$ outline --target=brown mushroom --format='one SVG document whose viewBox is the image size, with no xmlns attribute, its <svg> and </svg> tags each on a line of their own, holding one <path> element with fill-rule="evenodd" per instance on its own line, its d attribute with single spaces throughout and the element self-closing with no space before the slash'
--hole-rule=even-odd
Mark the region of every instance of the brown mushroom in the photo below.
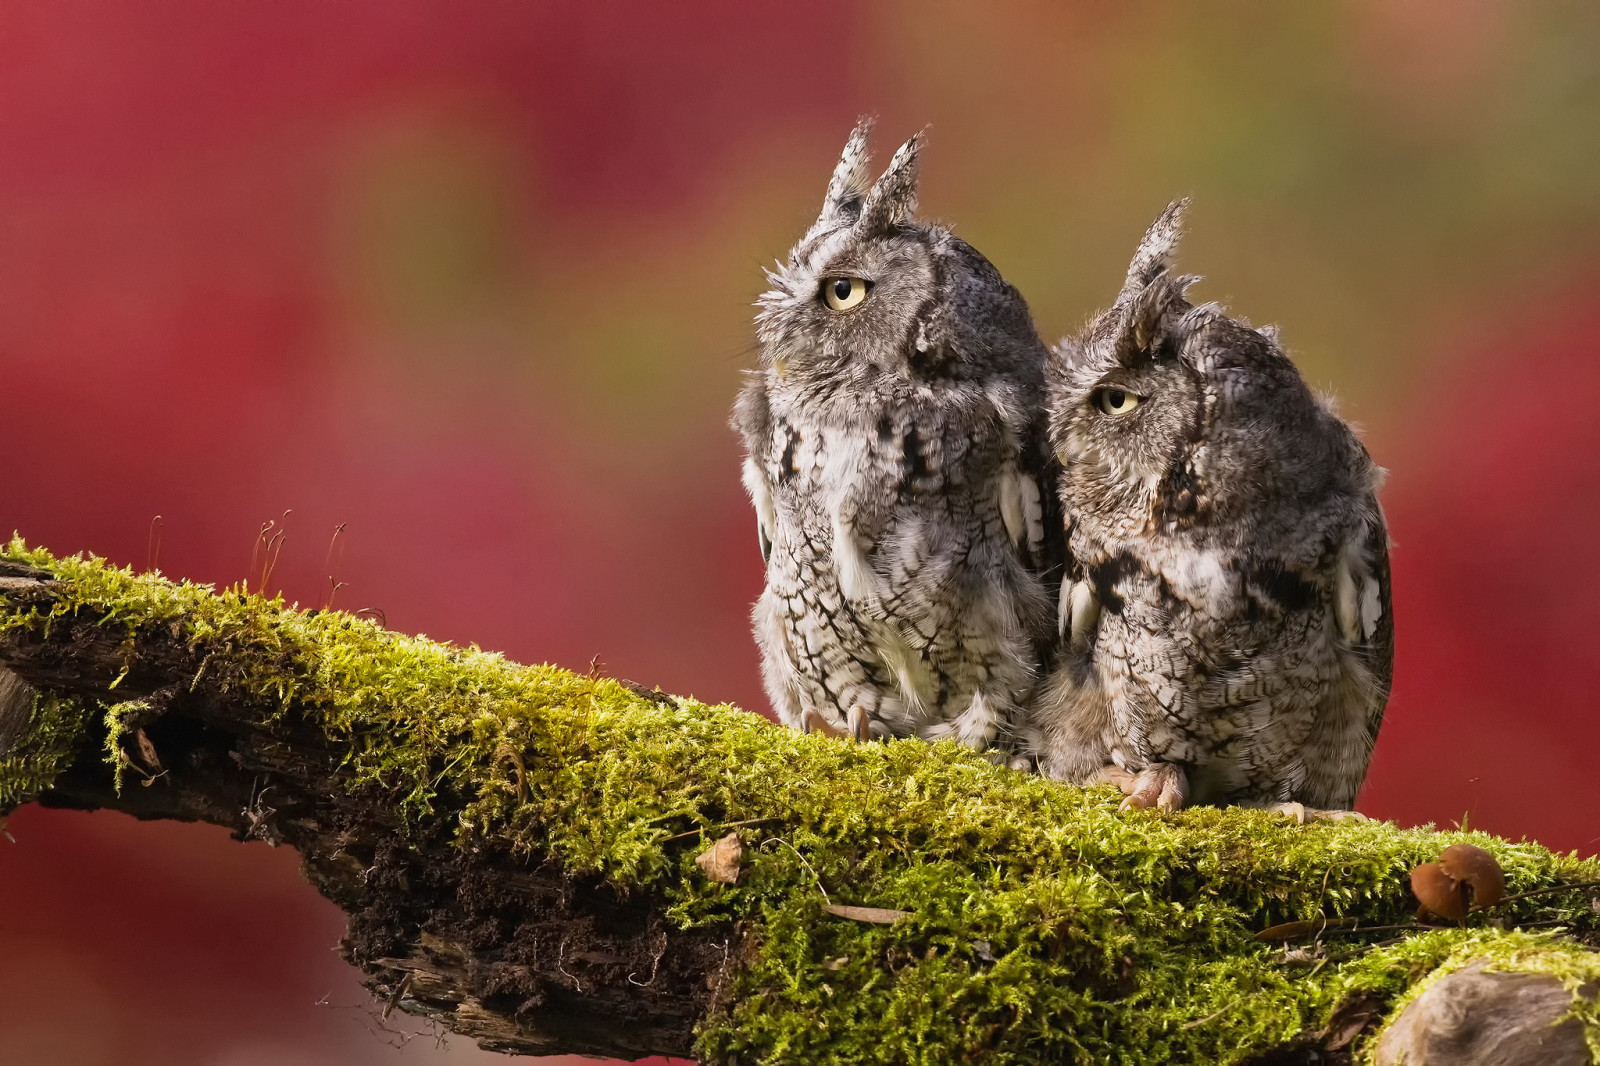
<svg viewBox="0 0 1600 1066">
<path fill-rule="evenodd" d="M 1410 876 L 1410 882 L 1413 893 L 1423 905 L 1423 910 L 1448 920 L 1459 921 L 1465 918 L 1468 908 L 1466 893 L 1462 883 L 1451 877 L 1439 863 L 1422 863 L 1413 869 Z"/>
<path fill-rule="evenodd" d="M 1470 910 L 1493 906 L 1504 898 L 1505 877 L 1499 863 L 1485 850 L 1470 844 L 1456 844 L 1444 849 L 1438 862 L 1421 864 L 1411 871 L 1412 891 L 1423 905 L 1417 917 L 1424 918 L 1430 913 L 1449 920 L 1462 921 Z"/>
<path fill-rule="evenodd" d="M 1504 897 L 1505 879 L 1503 870 L 1494 857 L 1482 848 L 1462 843 L 1445 848 L 1440 856 L 1438 864 L 1445 874 L 1454 880 L 1470 886 L 1472 907 L 1476 908 L 1489 907 L 1499 902 Z"/>
</svg>

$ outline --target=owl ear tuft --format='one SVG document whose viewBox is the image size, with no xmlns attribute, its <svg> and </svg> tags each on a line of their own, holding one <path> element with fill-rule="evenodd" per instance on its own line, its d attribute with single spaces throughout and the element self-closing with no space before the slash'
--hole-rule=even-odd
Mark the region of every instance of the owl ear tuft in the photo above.
<svg viewBox="0 0 1600 1066">
<path fill-rule="evenodd" d="M 1147 231 L 1129 267 L 1123 288 L 1116 302 L 1123 314 L 1116 347 L 1119 362 L 1127 364 L 1151 358 L 1162 343 L 1167 312 L 1172 305 L 1182 299 L 1184 292 L 1197 278 L 1191 275 L 1173 277 L 1170 272 L 1174 252 L 1180 237 L 1188 200 L 1180 199 L 1170 204 Z"/>
<path fill-rule="evenodd" d="M 912 137 L 898 149 L 884 172 L 867 194 L 857 226 L 868 232 L 883 232 L 902 222 L 914 213 L 917 205 L 918 156 L 925 138 L 925 130 Z"/>
<path fill-rule="evenodd" d="M 1119 303 L 1131 298 L 1169 269 L 1180 237 L 1189 203 L 1187 197 L 1171 202 L 1146 232 L 1130 264 L 1122 291 L 1119 295 Z"/>
<path fill-rule="evenodd" d="M 1159 275 L 1154 281 L 1137 292 L 1124 306 L 1122 327 L 1118 336 L 1117 352 L 1119 361 L 1125 365 L 1146 360 L 1153 356 L 1164 338 L 1164 324 L 1167 310 L 1176 294 L 1168 279 Z"/>
<path fill-rule="evenodd" d="M 850 136 L 831 177 L 822 209 L 817 222 L 818 227 L 841 223 L 853 223 L 859 216 L 870 185 L 869 167 L 870 159 L 867 142 L 875 121 L 871 116 L 864 116 L 859 119 Z"/>
</svg>

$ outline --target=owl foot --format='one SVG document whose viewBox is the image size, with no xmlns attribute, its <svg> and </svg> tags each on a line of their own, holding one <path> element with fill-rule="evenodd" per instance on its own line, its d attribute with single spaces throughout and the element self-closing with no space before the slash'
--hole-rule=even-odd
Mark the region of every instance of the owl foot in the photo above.
<svg viewBox="0 0 1600 1066">
<path fill-rule="evenodd" d="M 832 723 L 817 711 L 813 709 L 806 711 L 804 716 L 805 732 L 819 734 L 833 738 L 842 738 L 846 735 L 845 731 Z"/>
<path fill-rule="evenodd" d="M 859 706 L 852 706 L 846 715 L 846 728 L 841 728 L 828 720 L 816 710 L 808 710 L 805 715 L 806 733 L 817 733 L 837 739 L 853 739 L 861 743 L 872 740 L 871 720 L 865 709 Z"/>
<path fill-rule="evenodd" d="M 1136 774 L 1109 764 L 1097 773 L 1097 780 L 1117 785 L 1127 795 L 1118 809 L 1127 810 L 1154 808 L 1172 811 L 1182 808 L 1185 802 L 1187 789 L 1186 775 L 1179 765 L 1167 763 L 1152 763 Z"/>
<path fill-rule="evenodd" d="M 1365 816 L 1353 810 L 1334 810 L 1309 808 L 1298 802 L 1291 801 L 1272 805 L 1266 809 L 1284 815 L 1300 825 L 1313 821 L 1348 822 L 1370 820 Z"/>
</svg>

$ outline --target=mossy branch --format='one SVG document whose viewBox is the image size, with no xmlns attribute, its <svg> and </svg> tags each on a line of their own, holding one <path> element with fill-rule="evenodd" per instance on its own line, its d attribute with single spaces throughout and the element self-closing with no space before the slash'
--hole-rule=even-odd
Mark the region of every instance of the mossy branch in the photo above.
<svg viewBox="0 0 1600 1066">
<path fill-rule="evenodd" d="M 1237 810 L 1119 813 L 1109 792 L 1065 787 L 1008 771 L 951 744 L 854 744 L 781 730 L 752 715 L 545 666 L 521 667 L 493 654 L 400 636 L 359 618 L 120 570 L 95 559 L 57 559 L 15 541 L 0 556 L 0 694 L 0 812 L 28 801 L 210 822 L 302 852 L 308 881 L 350 915 L 343 951 L 385 1008 L 428 1016 L 499 1051 L 699 1055 L 705 1062 L 1282 1063 L 1347 1060 L 1381 1022 L 1451 972 L 1535 971 L 1548 988 L 1539 1033 L 1600 1040 L 1592 998 L 1600 936 L 1600 864 L 1478 834 L 1403 830 L 1381 823 L 1296 826 L 1273 814 Z M 1506 871 L 1510 894 L 1549 887 L 1444 929 L 1417 926 L 1406 873 L 1459 840 L 1489 849 Z M 1286 946 L 1254 937 L 1275 924 L 1348 919 Z M 1569 1006 L 1565 1029 L 1550 1029 L 1549 1002 Z M 699 864 L 695 858 L 732 833 L 738 838 Z"/>
</svg>

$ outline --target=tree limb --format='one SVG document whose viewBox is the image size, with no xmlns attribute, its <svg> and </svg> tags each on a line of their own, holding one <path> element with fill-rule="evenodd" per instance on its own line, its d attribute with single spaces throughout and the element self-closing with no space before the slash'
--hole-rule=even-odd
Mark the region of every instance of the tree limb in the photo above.
<svg viewBox="0 0 1600 1066">
<path fill-rule="evenodd" d="M 1381 823 L 1297 826 L 1269 813 L 1232 810 L 1118 814 L 1114 797 L 1019 776 L 949 744 L 856 744 L 781 730 L 745 713 L 391 633 L 364 620 L 114 569 L 97 560 L 55 559 L 14 541 L 0 563 L 0 712 L 0 812 L 25 801 L 213 823 L 302 853 L 307 880 L 350 916 L 343 950 L 384 1009 L 426 1015 L 496 1051 L 695 1055 L 716 1062 L 1335 1061 L 1376 1027 L 1408 990 L 1474 962 L 1555 973 L 1571 989 L 1594 965 L 1596 864 L 1480 835 L 1403 830 Z M 1514 900 L 1459 927 L 1421 928 L 1412 919 L 1406 871 L 1460 839 L 1491 849 L 1514 891 L 1574 886 Z M 1298 943 L 1264 944 L 1254 934 L 1295 921 L 1311 931 Z"/>
</svg>

